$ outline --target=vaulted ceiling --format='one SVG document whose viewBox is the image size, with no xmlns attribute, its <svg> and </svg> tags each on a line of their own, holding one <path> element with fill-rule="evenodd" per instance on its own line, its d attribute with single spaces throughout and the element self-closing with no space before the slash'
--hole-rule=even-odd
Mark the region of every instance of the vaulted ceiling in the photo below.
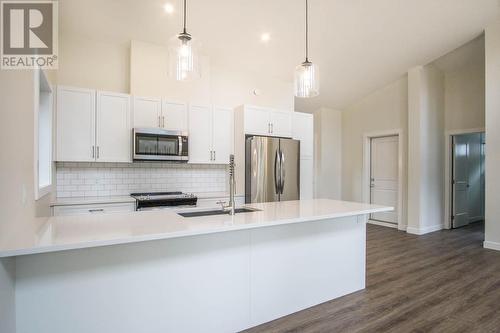
<svg viewBox="0 0 500 333">
<path fill-rule="evenodd" d="M 500 7 L 497 0 L 310 0 L 310 59 L 320 66 L 321 82 L 321 93 L 319 97 L 305 100 L 296 99 L 296 109 L 305 111 L 315 109 L 321 106 L 342 109 L 379 87 L 396 79 L 413 66 L 428 63 L 480 35 L 486 25 L 498 15 Z M 271 76 L 292 80 L 294 67 L 303 60 L 304 34 L 304 0 L 188 0 L 188 28 L 202 43 L 204 51 L 212 61 L 230 68 L 264 72 Z M 164 44 L 181 29 L 181 0 L 60 0 L 60 28 L 64 33 L 68 32 L 91 36 L 100 40 L 124 43 L 134 39 Z M 163 7 L 166 2 L 173 4 L 175 11 L 170 15 L 164 12 Z M 270 33 L 271 39 L 266 43 L 261 42 L 260 35 L 264 32 Z"/>
</svg>

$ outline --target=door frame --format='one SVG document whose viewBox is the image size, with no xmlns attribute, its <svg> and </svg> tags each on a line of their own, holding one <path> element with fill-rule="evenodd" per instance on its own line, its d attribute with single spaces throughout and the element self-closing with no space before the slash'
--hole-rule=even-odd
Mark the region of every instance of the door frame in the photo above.
<svg viewBox="0 0 500 333">
<path fill-rule="evenodd" d="M 404 164 L 404 140 L 403 136 L 404 132 L 402 129 L 396 129 L 392 130 L 364 133 L 363 136 L 363 165 L 362 190 L 363 202 L 370 203 L 370 194 L 371 158 L 371 139 L 375 138 L 397 136 L 398 138 L 398 201 L 397 205 L 398 215 L 398 222 L 397 226 L 390 223 L 368 220 L 368 223 L 391 227 L 404 231 L 406 230 L 406 224 L 403 220 L 403 184 L 404 180 L 403 176 Z"/>
<path fill-rule="evenodd" d="M 451 183 L 452 181 L 452 171 L 453 141 L 452 137 L 456 135 L 479 133 L 485 133 L 485 127 L 481 128 L 474 128 L 466 129 L 450 130 L 445 132 L 445 198 L 444 223 L 444 229 L 452 229 L 451 212 L 452 206 L 451 202 L 452 198 L 452 194 L 451 192 L 453 188 Z"/>
</svg>

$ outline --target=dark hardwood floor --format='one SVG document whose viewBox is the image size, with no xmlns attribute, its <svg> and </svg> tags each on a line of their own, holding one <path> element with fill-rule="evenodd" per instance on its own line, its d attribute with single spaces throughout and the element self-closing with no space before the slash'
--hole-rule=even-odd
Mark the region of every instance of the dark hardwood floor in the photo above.
<svg viewBox="0 0 500 333">
<path fill-rule="evenodd" d="M 483 249 L 484 227 L 481 222 L 464 228 L 450 231 L 446 230 L 418 237 L 384 227 L 368 225 L 367 234 L 367 285 L 366 289 L 276 320 L 251 329 L 245 332 L 432 332 L 500 332 L 500 252 Z"/>
</svg>

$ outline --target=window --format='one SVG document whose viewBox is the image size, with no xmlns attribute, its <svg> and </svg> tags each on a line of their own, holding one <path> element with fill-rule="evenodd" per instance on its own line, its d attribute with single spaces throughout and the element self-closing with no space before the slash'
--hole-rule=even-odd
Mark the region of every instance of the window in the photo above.
<svg viewBox="0 0 500 333">
<path fill-rule="evenodd" d="M 52 184 L 52 153 L 53 137 L 52 133 L 53 113 L 53 95 L 52 90 L 44 73 L 42 70 L 35 71 L 34 86 L 34 104 L 35 113 L 34 117 L 35 121 L 35 157 L 35 198 L 36 200 L 51 192 Z"/>
</svg>

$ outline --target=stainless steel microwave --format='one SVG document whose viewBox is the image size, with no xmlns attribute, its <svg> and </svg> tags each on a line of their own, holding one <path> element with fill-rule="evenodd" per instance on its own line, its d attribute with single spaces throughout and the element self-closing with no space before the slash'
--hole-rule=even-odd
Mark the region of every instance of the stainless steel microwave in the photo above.
<svg viewBox="0 0 500 333">
<path fill-rule="evenodd" d="M 188 161 L 188 137 L 185 132 L 165 130 L 156 128 L 135 128 L 133 131 L 133 161 Z"/>
</svg>

